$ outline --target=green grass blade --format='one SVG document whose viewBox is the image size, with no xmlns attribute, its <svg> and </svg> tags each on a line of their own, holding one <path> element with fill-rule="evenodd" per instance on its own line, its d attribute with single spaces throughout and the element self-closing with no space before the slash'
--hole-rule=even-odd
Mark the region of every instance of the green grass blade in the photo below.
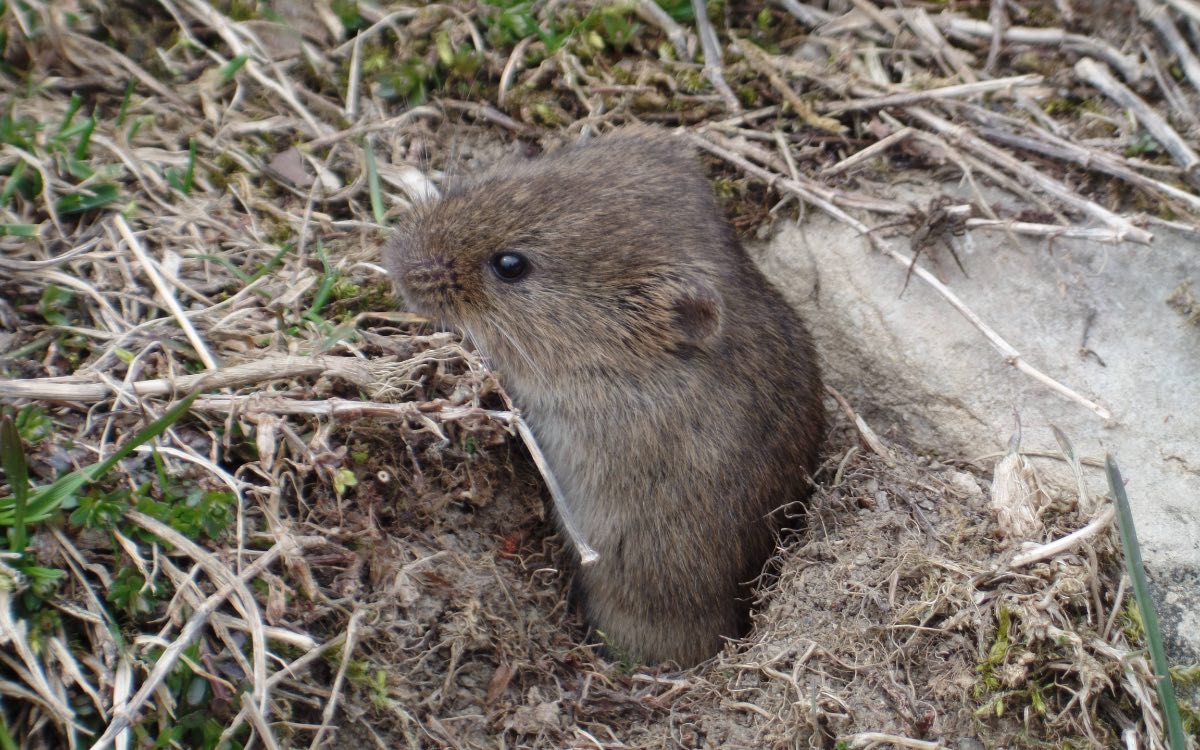
<svg viewBox="0 0 1200 750">
<path fill-rule="evenodd" d="M 172 425 L 188 411 L 200 392 L 195 391 L 178 402 L 157 419 L 134 435 L 132 439 L 124 444 L 115 452 L 102 462 L 84 470 L 89 473 L 88 480 L 94 480 L 101 477 L 106 473 L 118 462 L 132 453 L 136 448 L 161 434 Z"/>
<path fill-rule="evenodd" d="M 9 729 L 3 714 L 0 714 L 0 750 L 18 750 L 18 746 Z"/>
<path fill-rule="evenodd" d="M 221 67 L 219 72 L 223 83 L 230 81 L 245 64 L 249 58 L 249 54 L 243 53 L 236 56 L 223 66 Z"/>
<path fill-rule="evenodd" d="M 118 200 L 119 194 L 116 186 L 109 183 L 101 183 L 91 187 L 90 191 L 74 193 L 62 196 L 56 203 L 56 210 L 61 215 L 78 213 L 103 206 Z"/>
<path fill-rule="evenodd" d="M 27 165 L 26 161 L 20 160 L 16 162 L 11 172 L 7 177 L 4 188 L 0 193 L 0 207 L 7 205 L 19 187 Z"/>
<path fill-rule="evenodd" d="M 0 419 L 0 458 L 10 487 L 13 493 L 13 526 L 9 533 L 11 551 L 20 553 L 24 551 L 28 541 L 26 532 L 25 523 L 29 486 L 27 465 L 22 441 L 15 423 L 10 414 L 6 413 Z"/>
<path fill-rule="evenodd" d="M 138 117 L 133 120 L 126 133 L 126 141 L 131 145 L 144 123 L 153 119 L 147 116 L 148 117 Z"/>
<path fill-rule="evenodd" d="M 29 497 L 26 512 L 26 522 L 34 522 L 44 520 L 52 515 L 72 496 L 88 483 L 100 479 L 121 460 L 131 454 L 136 448 L 161 434 L 181 417 L 199 395 L 199 390 L 182 399 L 157 419 L 138 432 L 105 460 L 63 476 L 51 484 L 36 490 Z M 0 526 L 14 523 L 16 519 L 16 506 L 15 497 L 0 498 Z"/>
<path fill-rule="evenodd" d="M 302 317 L 313 322 L 318 323 L 322 321 L 321 313 L 330 298 L 334 286 L 337 280 L 337 273 L 331 266 L 322 244 L 318 242 L 316 248 L 316 252 L 324 268 L 324 272 L 320 286 L 314 295 L 313 301 L 309 309 Z"/>
<path fill-rule="evenodd" d="M 183 180 L 183 188 L 182 192 L 186 195 L 190 195 L 193 187 L 195 167 L 197 152 L 197 142 L 195 138 L 191 138 L 189 144 L 189 154 L 187 168 Z"/>
<path fill-rule="evenodd" d="M 385 220 L 385 212 L 383 207 L 382 192 L 376 161 L 372 146 L 368 140 L 364 145 L 364 153 L 367 171 L 369 195 L 373 214 L 376 222 L 382 225 Z"/>
<path fill-rule="evenodd" d="M 83 100 L 77 93 L 72 93 L 69 103 L 62 122 L 59 128 L 58 135 L 60 138 L 66 132 L 71 125 L 76 114 L 81 107 Z"/>
<path fill-rule="evenodd" d="M 249 283 L 256 281 L 260 278 L 269 273 L 281 265 L 284 257 L 295 249 L 291 243 L 285 243 L 278 252 L 274 255 L 254 273 L 249 277 Z"/>
<path fill-rule="evenodd" d="M 127 117 L 129 107 L 134 89 L 134 80 L 130 79 L 127 84 L 125 92 L 118 114 L 115 127 L 119 128 L 123 126 Z"/>
<path fill-rule="evenodd" d="M 1158 679 L 1157 688 L 1168 734 L 1170 750 L 1185 750 L 1186 742 L 1180 713 L 1163 645 L 1161 633 L 1146 577 L 1131 510 L 1120 472 L 1111 454 L 1106 456 L 1106 472 L 1109 485 L 1116 506 L 1118 527 L 1135 598 L 1142 620 L 1153 666 Z"/>
<path fill-rule="evenodd" d="M 39 225 L 29 224 L 0 224 L 0 236 L 8 236 L 30 238 L 34 238 L 38 236 L 39 230 Z M 4 205 L 1 201 L 0 205 Z"/>
<path fill-rule="evenodd" d="M 90 146 L 90 141 L 97 124 L 97 119 L 94 113 L 85 123 L 80 132 L 80 139 L 74 152 L 74 158 L 78 161 L 82 161 L 87 158 L 88 153 Z"/>
</svg>

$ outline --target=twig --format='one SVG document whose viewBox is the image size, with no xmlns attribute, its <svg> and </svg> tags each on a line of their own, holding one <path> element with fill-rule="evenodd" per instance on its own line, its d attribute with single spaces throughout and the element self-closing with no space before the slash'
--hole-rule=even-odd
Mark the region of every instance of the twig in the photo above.
<svg viewBox="0 0 1200 750">
<path fill-rule="evenodd" d="M 693 141 L 699 146 L 765 181 L 770 186 L 790 191 L 855 229 L 878 249 L 906 268 L 913 268 L 914 274 L 931 286 L 940 294 L 981 333 L 1004 357 L 1009 364 L 1067 398 L 1084 406 L 1107 421 L 1112 415 L 1108 410 L 1083 396 L 1029 364 L 1016 349 L 987 324 L 932 274 L 922 267 L 913 263 L 913 257 L 900 251 L 883 246 L 866 225 L 850 216 L 836 206 L 813 193 L 800 184 L 756 165 L 742 157 L 703 138 L 693 136 Z"/>
<path fill-rule="evenodd" d="M 301 102 L 292 88 L 278 81 L 273 80 L 264 73 L 258 57 L 242 40 L 241 34 L 245 32 L 241 24 L 232 24 L 219 10 L 200 0 L 182 0 L 189 8 L 192 14 L 201 20 L 226 42 L 234 55 L 246 55 L 245 71 L 259 84 L 282 99 L 303 121 L 308 128 L 310 136 L 315 137 L 328 134 L 331 129 L 328 125 L 315 117 Z M 168 0 L 158 0 L 164 3 Z"/>
<path fill-rule="evenodd" d="M 244 692 L 240 697 L 240 703 L 243 709 L 247 711 L 247 717 L 249 721 L 267 750 L 281 750 L 270 728 L 261 712 L 254 709 L 253 700 L 250 694 Z"/>
<path fill-rule="evenodd" d="M 1017 555 L 1010 563 L 1010 568 L 1018 568 L 1027 566 L 1070 550 L 1078 544 L 1110 526 L 1115 515 L 1115 506 L 1109 505 L 1094 519 L 1085 526 L 1069 534 L 1054 541 Z"/>
<path fill-rule="evenodd" d="M 895 458 L 893 453 L 882 441 L 875 432 L 851 406 L 847 400 L 833 387 L 826 384 L 825 390 L 832 395 L 846 414 L 854 423 L 860 435 L 871 450 L 882 458 L 890 466 L 895 466 Z"/>
<path fill-rule="evenodd" d="M 294 679 L 312 664 L 324 658 L 327 652 L 342 645 L 347 635 L 343 633 L 322 644 L 273 673 L 268 680 L 269 687 L 273 688 L 286 679 Z M 243 723 L 248 720 L 250 710 L 244 703 L 241 710 L 228 725 L 224 730 L 218 743 L 218 748 L 237 732 Z"/>
<path fill-rule="evenodd" d="M 802 99 L 792 88 L 790 84 L 780 73 L 771 56 L 751 42 L 741 39 L 735 39 L 736 48 L 746 59 L 749 65 L 757 72 L 766 76 L 771 85 L 783 98 L 802 122 L 811 126 L 831 133 L 838 134 L 845 132 L 846 128 L 834 118 L 818 114 L 812 104 Z"/>
<path fill-rule="evenodd" d="M 977 81 L 978 78 L 970 64 L 970 59 L 966 53 L 947 42 L 924 9 L 918 7 L 901 11 L 907 24 L 917 37 L 924 42 L 926 48 L 935 60 L 944 60 L 957 74 L 962 80 L 969 83 Z"/>
<path fill-rule="evenodd" d="M 690 61 L 694 58 L 696 42 L 695 38 L 689 34 L 657 3 L 652 0 L 635 0 L 634 11 L 643 20 L 663 31 L 675 50 L 676 58 L 680 61 Z"/>
<path fill-rule="evenodd" d="M 932 99 L 942 100 L 951 98 L 966 97 L 998 90 L 1008 90 L 1025 86 L 1034 86 L 1042 84 L 1044 80 L 1042 76 L 1034 74 L 1027 74 L 1005 78 L 933 88 L 925 90 L 852 100 L 836 101 L 822 103 L 817 109 L 828 114 L 839 114 L 846 111 L 879 109 L 885 107 L 907 105 Z"/>
<path fill-rule="evenodd" d="M 1200 179 L 1195 172 L 1200 164 L 1200 157 L 1178 134 L 1163 117 L 1147 105 L 1145 101 L 1114 78 L 1106 67 L 1089 58 L 1084 57 L 1075 64 L 1075 72 L 1084 80 L 1123 107 L 1130 109 L 1138 120 L 1184 170 L 1189 180 L 1195 185 L 1200 186 Z"/>
<path fill-rule="evenodd" d="M 828 203 L 850 209 L 864 210 L 889 215 L 906 215 L 911 213 L 912 208 L 892 200 L 885 200 L 868 196 L 861 193 L 850 193 L 832 188 L 809 178 L 800 175 L 791 181 L 809 193 Z M 709 142 L 714 142 L 719 146 L 769 166 L 783 166 L 772 152 L 748 143 L 739 143 L 703 126 L 698 132 L 704 133 Z"/>
<path fill-rule="evenodd" d="M 347 120 L 352 122 L 358 120 L 359 100 L 359 90 L 361 82 L 361 44 L 362 38 L 361 34 L 355 34 L 349 67 L 345 110 Z"/>
<path fill-rule="evenodd" d="M 528 135 L 536 132 L 536 128 L 517 121 L 505 114 L 486 104 L 476 102 L 464 101 L 442 98 L 438 98 L 437 103 L 444 107 L 470 113 L 482 119 L 501 126 L 519 135 Z"/>
<path fill-rule="evenodd" d="M 156 264 L 151 260 L 130 228 L 123 215 L 117 212 L 114 219 L 114 223 L 130 250 L 139 262 L 143 270 L 158 292 L 159 296 L 180 326 L 202 362 L 209 371 L 216 370 L 220 367 L 205 343 L 180 306 L 174 295 L 159 271 Z"/>
<path fill-rule="evenodd" d="M 991 0 L 988 19 L 993 28 L 993 32 L 984 70 L 988 75 L 992 75 L 997 63 L 1002 49 L 1003 31 L 1008 24 L 1008 18 L 1005 9 L 1005 0 Z"/>
<path fill-rule="evenodd" d="M 995 148 L 964 127 L 953 123 L 920 107 L 909 107 L 904 111 L 982 158 L 997 164 L 1007 171 L 1021 178 L 1028 184 L 1034 185 L 1063 203 L 1098 219 L 1117 230 L 1124 239 L 1147 244 L 1152 240 L 1152 234 L 1133 225 L 1126 219 L 1111 212 L 1092 201 L 1082 197 L 1062 183 L 1021 161 L 1011 154 Z"/>
<path fill-rule="evenodd" d="M 320 355 L 311 357 L 281 355 L 264 357 L 250 362 L 224 367 L 207 374 L 187 375 L 172 379 L 157 379 L 133 382 L 130 386 L 133 395 L 145 397 L 171 395 L 201 389 L 237 388 L 270 380 L 323 375 L 334 375 L 359 385 L 368 384 L 378 377 L 371 364 L 357 358 Z M 0 398 L 63 401 L 96 402 L 110 398 L 116 391 L 115 386 L 102 382 L 89 382 L 83 378 L 73 377 L 0 381 Z"/>
<path fill-rule="evenodd" d="M 115 711 L 112 720 L 99 739 L 91 746 L 91 750 L 103 750 L 132 725 L 133 718 L 171 672 L 184 652 L 196 638 L 211 616 L 238 587 L 232 582 L 226 581 L 196 609 L 175 640 L 160 655 L 146 680 L 122 711 Z M 265 552 L 242 572 L 238 579 L 241 586 L 258 576 L 282 554 L 290 554 L 309 547 L 325 544 L 326 540 L 320 537 L 296 537 L 286 536 Z"/>
<path fill-rule="evenodd" d="M 1003 30 L 1003 40 L 1007 42 L 1072 48 L 1103 59 L 1119 71 L 1125 80 L 1134 83 L 1142 79 L 1145 73 L 1141 64 L 1134 58 L 1125 55 L 1115 48 L 1097 39 L 1067 32 L 1062 29 L 1012 26 Z M 961 36 L 991 39 L 996 32 L 990 23 L 979 20 L 950 15 L 938 17 L 939 22 L 943 23 L 949 32 Z"/>
<path fill-rule="evenodd" d="M 1009 233 L 1057 238 L 1079 239 L 1116 244 L 1126 241 L 1125 237 L 1120 233 L 1111 229 L 1043 224 L 999 219 L 969 218 L 964 221 L 966 229 L 997 230 Z"/>
<path fill-rule="evenodd" d="M 834 18 L 833 14 L 805 3 L 801 3 L 797 0 L 780 0 L 780 4 L 794 17 L 802 24 L 810 28 L 814 28 L 822 24 L 827 23 Z"/>
<path fill-rule="evenodd" d="M 1200 91 L 1200 61 L 1175 25 L 1175 21 L 1167 7 L 1151 0 L 1138 0 L 1138 15 L 1152 25 L 1168 48 L 1178 61 L 1184 76 L 1196 91 Z"/>
<path fill-rule="evenodd" d="M 1167 3 L 1196 23 L 1200 23 L 1200 3 L 1195 0 L 1166 0 Z"/>
<path fill-rule="evenodd" d="M 354 611 L 347 626 L 345 640 L 342 650 L 340 662 L 333 683 L 330 688 L 330 695 L 322 712 L 322 721 L 310 744 L 310 750 L 318 750 L 324 737 L 335 717 L 338 701 L 349 665 L 358 639 L 359 623 L 365 613 L 364 609 L 359 608 Z"/>
<path fill-rule="evenodd" d="M 268 690 L 266 683 L 266 640 L 257 601 L 241 576 L 235 573 L 215 556 L 170 526 L 146 514 L 132 510 L 125 513 L 126 518 L 165 541 L 200 565 L 209 577 L 231 587 L 235 595 L 231 602 L 249 626 L 253 661 L 252 691 L 259 709 L 263 713 L 267 712 Z"/>
<path fill-rule="evenodd" d="M 579 556 L 581 566 L 590 566 L 599 560 L 599 555 L 590 545 L 575 522 L 573 514 L 567 503 L 566 498 L 556 480 L 534 436 L 523 419 L 513 412 L 511 420 L 529 451 L 536 465 L 546 482 L 559 516 L 559 521 L 564 531 L 573 544 Z"/>
<path fill-rule="evenodd" d="M 894 38 L 900 34 L 901 30 L 900 26 L 891 18 L 874 4 L 868 0 L 851 0 L 851 4 L 861 13 L 869 19 L 876 25 L 883 29 L 885 33 Z"/>
<path fill-rule="evenodd" d="M 853 735 L 849 738 L 849 747 L 857 750 L 869 748 L 884 744 L 910 748 L 914 750 L 950 750 L 946 746 L 934 741 L 924 741 L 892 734 L 876 732 L 866 732 Z"/>
<path fill-rule="evenodd" d="M 512 423 L 514 412 L 505 410 L 493 410 L 467 405 L 454 406 L 442 399 L 424 402 L 412 402 L 388 403 L 353 399 L 333 398 L 318 400 L 303 400 L 274 395 L 251 394 L 242 396 L 219 395 L 199 398 L 192 405 L 192 409 L 224 414 L 250 414 L 263 413 L 279 415 L 310 416 L 348 420 L 370 417 L 397 420 L 409 418 L 432 419 L 443 422 L 464 420 L 472 418 L 484 418 L 504 424 Z"/>
<path fill-rule="evenodd" d="M 980 135 L 990 141 L 1031 151 L 1053 158 L 1076 164 L 1082 168 L 1102 172 L 1126 181 L 1136 186 L 1188 204 L 1194 210 L 1200 211 L 1200 196 L 1142 174 L 1131 167 L 1117 155 L 1108 152 L 1087 148 L 1069 140 L 1044 132 L 1034 131 L 1028 135 L 1011 132 L 1000 128 L 984 125 L 979 131 Z M 990 115 L 967 105 L 963 110 L 975 120 Z"/>
<path fill-rule="evenodd" d="M 860 150 L 838 162 L 821 170 L 821 176 L 828 177 L 844 172 L 878 156 L 898 143 L 911 137 L 916 130 L 907 126 L 896 131 L 865 148 Z"/>
<path fill-rule="evenodd" d="M 502 71 L 498 88 L 497 100 L 502 106 L 506 101 L 508 93 L 519 69 L 523 65 L 525 52 L 535 39 L 532 35 L 524 38 L 515 46 L 510 54 Z"/>
<path fill-rule="evenodd" d="M 707 8 L 704 0 L 691 0 L 704 61 L 703 74 L 711 83 L 724 102 L 728 111 L 734 113 L 742 112 L 740 104 L 724 77 L 722 67 L 722 56 L 717 36 L 707 16 Z"/>
<path fill-rule="evenodd" d="M 42 666 L 42 662 L 35 654 L 30 644 L 28 632 L 28 624 L 24 618 L 16 619 L 13 615 L 13 593 L 7 590 L 0 590 L 0 645 L 9 646 L 15 651 L 24 669 L 13 671 L 24 672 L 22 681 L 35 689 L 38 701 L 63 728 L 79 729 L 74 720 L 75 713 L 64 700 L 52 687 Z M 11 580 L 9 570 L 0 569 L 5 575 L 6 579 Z"/>
</svg>

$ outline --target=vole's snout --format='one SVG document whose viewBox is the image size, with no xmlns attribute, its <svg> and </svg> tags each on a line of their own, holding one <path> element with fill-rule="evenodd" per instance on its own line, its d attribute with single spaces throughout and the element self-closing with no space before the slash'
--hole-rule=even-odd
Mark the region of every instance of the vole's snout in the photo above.
<svg viewBox="0 0 1200 750">
<path fill-rule="evenodd" d="M 396 280 L 407 303 L 417 312 L 424 314 L 440 314 L 453 306 L 453 300 L 464 291 L 458 271 L 450 261 L 437 259 L 426 259 L 413 262 L 403 269 Z"/>
</svg>

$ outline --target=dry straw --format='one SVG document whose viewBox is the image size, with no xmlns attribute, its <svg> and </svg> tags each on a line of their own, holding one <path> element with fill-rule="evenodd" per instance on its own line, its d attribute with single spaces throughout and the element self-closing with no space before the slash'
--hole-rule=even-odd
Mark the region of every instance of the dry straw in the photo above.
<svg viewBox="0 0 1200 750">
<path fill-rule="evenodd" d="M 69 1 L 6 3 L 0 16 L 0 401 L 13 411 L 35 492 L 61 473 L 101 462 L 190 393 L 193 407 L 63 507 L 29 523 L 30 553 L 0 555 L 0 747 L 216 746 L 515 747 L 968 747 L 973 742 L 1165 747 L 1153 678 L 1122 583 L 1111 508 L 1087 491 L 1089 462 L 1066 454 L 1078 485 L 1065 495 L 1038 486 L 1038 464 L 1015 448 L 995 469 L 917 457 L 837 394 L 839 420 L 812 507 L 765 579 L 753 637 L 698 670 L 676 674 L 603 660 L 581 642 L 566 600 L 567 559 L 549 533 L 535 446 L 496 380 L 456 336 L 396 311 L 376 255 L 386 222 L 439 189 L 446 174 L 505 152 L 638 120 L 679 128 L 703 151 L 739 228 L 755 228 L 778 197 L 824 212 L 862 235 L 862 263 L 893 262 L 964 315 L 1013 370 L 1108 421 L 1109 408 L 1075 387 L 1065 362 L 1029 362 L 1026 333 L 982 316 L 928 265 L 928 253 L 968 231 L 999 231 L 1044 242 L 1150 243 L 1160 228 L 1200 235 L 1196 179 L 1199 9 L 1192 0 L 1118 2 L 1110 15 L 994 1 L 983 15 L 911 2 L 783 0 L 753 8 L 692 2 L 443 3 L 411 7 L 325 2 L 276 4 L 268 14 L 244 5 L 168 0 L 140 7 Z M 929 180 L 932 170 L 963 180 L 965 196 L 922 208 L 888 197 L 897 172 Z M 987 203 L 984 188 L 1006 190 L 1030 210 L 1017 213 Z M 893 235 L 902 224 L 926 242 L 909 253 Z M 43 569 L 61 576 L 40 599 L 34 588 Z"/>
</svg>

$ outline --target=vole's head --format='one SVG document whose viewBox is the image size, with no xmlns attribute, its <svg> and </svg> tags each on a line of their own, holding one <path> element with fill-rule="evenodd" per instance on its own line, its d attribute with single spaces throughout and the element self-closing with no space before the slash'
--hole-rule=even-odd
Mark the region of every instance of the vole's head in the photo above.
<svg viewBox="0 0 1200 750">
<path fill-rule="evenodd" d="M 736 249 L 693 153 L 676 138 L 648 129 L 623 131 L 534 160 L 505 162 L 448 188 L 440 200 L 418 207 L 400 221 L 383 254 L 404 301 L 416 312 L 459 326 L 511 377 L 543 383 L 556 374 L 616 373 L 684 360 L 710 352 L 723 323 L 722 277 L 730 274 Z"/>
</svg>

